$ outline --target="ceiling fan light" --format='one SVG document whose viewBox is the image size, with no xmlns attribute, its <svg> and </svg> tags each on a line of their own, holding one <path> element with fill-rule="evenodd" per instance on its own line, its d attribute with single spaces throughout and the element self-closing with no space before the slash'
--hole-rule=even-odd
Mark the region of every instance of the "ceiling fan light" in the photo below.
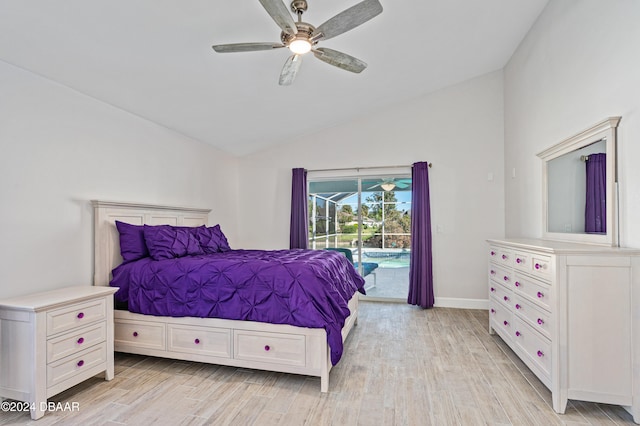
<svg viewBox="0 0 640 426">
<path fill-rule="evenodd" d="M 295 39 L 288 46 L 291 51 L 296 54 L 304 54 L 310 51 L 311 49 L 311 44 L 308 40 L 304 39 Z"/>
<path fill-rule="evenodd" d="M 385 191 L 389 191 L 393 190 L 396 186 L 393 182 L 385 182 L 380 185 L 383 190 Z"/>
</svg>

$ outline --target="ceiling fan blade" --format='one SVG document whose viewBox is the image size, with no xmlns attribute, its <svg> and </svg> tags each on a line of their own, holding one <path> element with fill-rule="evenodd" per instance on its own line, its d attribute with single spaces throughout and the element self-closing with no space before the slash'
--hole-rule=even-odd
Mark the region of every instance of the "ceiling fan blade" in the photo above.
<svg viewBox="0 0 640 426">
<path fill-rule="evenodd" d="M 409 184 L 402 182 L 396 181 L 395 183 L 398 188 L 403 189 L 409 187 Z"/>
<path fill-rule="evenodd" d="M 329 64 L 351 72 L 358 73 L 362 72 L 367 67 L 366 63 L 356 58 L 341 52 L 326 48 L 319 48 L 312 51 L 318 60 L 319 59 Z"/>
<path fill-rule="evenodd" d="M 259 0 L 262 5 L 279 27 L 284 31 L 292 35 L 298 34 L 294 19 L 282 0 Z"/>
<path fill-rule="evenodd" d="M 322 39 L 329 39 L 348 31 L 366 22 L 381 13 L 383 9 L 379 0 L 365 0 L 347 9 L 331 18 L 319 26 L 313 34 L 315 36 L 321 33 L 323 34 Z"/>
<path fill-rule="evenodd" d="M 301 65 L 302 61 L 301 55 L 294 54 L 288 58 L 284 65 L 279 78 L 279 84 L 286 86 L 292 84 Z"/>
<path fill-rule="evenodd" d="M 265 43 L 239 43 L 229 44 L 215 45 L 211 47 L 217 52 L 222 53 L 245 52 L 254 51 L 270 50 L 283 47 L 285 46 L 282 44 L 274 43 Z"/>
</svg>

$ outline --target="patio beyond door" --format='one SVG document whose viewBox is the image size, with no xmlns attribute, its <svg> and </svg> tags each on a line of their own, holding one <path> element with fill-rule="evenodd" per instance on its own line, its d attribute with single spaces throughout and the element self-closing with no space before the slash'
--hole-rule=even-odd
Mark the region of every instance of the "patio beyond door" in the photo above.
<svg viewBox="0 0 640 426">
<path fill-rule="evenodd" d="M 410 251 L 411 245 L 411 177 L 402 175 L 333 179 L 309 180 L 309 247 L 315 249 L 338 249 L 353 258 L 354 265 L 366 281 L 367 299 L 406 299 L 408 292 Z"/>
</svg>

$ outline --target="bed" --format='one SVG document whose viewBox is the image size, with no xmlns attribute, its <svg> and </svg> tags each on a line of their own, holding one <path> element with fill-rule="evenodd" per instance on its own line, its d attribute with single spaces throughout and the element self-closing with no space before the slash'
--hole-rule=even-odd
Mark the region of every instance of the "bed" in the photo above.
<svg viewBox="0 0 640 426">
<path fill-rule="evenodd" d="M 117 309 L 114 314 L 114 329 L 115 351 L 168 358 L 320 377 L 322 393 L 329 390 L 329 372 L 342 356 L 342 344 L 357 321 L 358 309 L 357 290 L 362 290 L 363 280 L 343 285 L 342 280 L 320 294 L 310 297 L 309 273 L 302 266 L 313 265 L 317 256 L 341 269 L 344 256 L 318 251 L 269 251 L 233 250 L 218 254 L 195 253 L 180 259 L 160 260 L 142 259 L 124 264 L 120 251 L 120 236 L 115 222 L 137 225 L 169 225 L 191 230 L 208 226 L 209 209 L 202 209 L 100 201 L 94 200 L 95 266 L 94 285 L 108 286 L 112 280 L 118 283 L 121 302 L 126 302 L 128 310 Z M 255 307 L 226 309 L 227 305 L 203 308 L 200 292 L 195 299 L 191 291 L 178 291 L 179 295 L 169 286 L 162 287 L 162 292 L 141 278 L 148 276 L 164 282 L 166 274 L 177 275 L 176 268 L 234 271 L 251 277 L 264 268 L 260 265 L 272 265 L 271 269 L 285 269 L 296 277 L 295 289 L 273 291 L 267 298 L 263 293 Z M 294 325 L 288 324 L 284 314 L 273 315 L 275 306 L 305 297 L 334 299 L 331 309 L 325 308 L 307 318 L 291 310 L 288 315 Z M 275 288 L 282 281 L 276 273 L 272 279 L 260 278 L 260 282 Z M 240 291 L 239 283 L 233 293 L 244 294 L 243 299 L 256 298 Z M 242 310 L 241 319 L 233 319 L 229 312 Z M 188 288 L 198 288 L 199 278 L 192 278 Z M 318 302 L 304 299 L 307 306 L 314 307 Z M 216 302 L 225 303 L 226 298 L 216 294 Z M 350 281 L 351 272 L 346 269 L 341 273 L 350 275 L 343 281 Z M 275 304 L 261 303 L 276 298 Z M 157 303 L 177 298 L 173 303 Z M 331 276 L 334 281 L 343 275 Z"/>
</svg>

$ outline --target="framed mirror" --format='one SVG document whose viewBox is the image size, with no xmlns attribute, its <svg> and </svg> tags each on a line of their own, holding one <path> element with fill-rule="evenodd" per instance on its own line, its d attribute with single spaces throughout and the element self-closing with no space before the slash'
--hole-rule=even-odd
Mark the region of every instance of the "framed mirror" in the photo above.
<svg viewBox="0 0 640 426">
<path fill-rule="evenodd" d="M 621 117 L 611 117 L 539 153 L 538 157 L 542 158 L 543 234 L 544 239 L 571 241 L 612 246 L 618 246 L 616 152 L 616 130 Z"/>
</svg>

